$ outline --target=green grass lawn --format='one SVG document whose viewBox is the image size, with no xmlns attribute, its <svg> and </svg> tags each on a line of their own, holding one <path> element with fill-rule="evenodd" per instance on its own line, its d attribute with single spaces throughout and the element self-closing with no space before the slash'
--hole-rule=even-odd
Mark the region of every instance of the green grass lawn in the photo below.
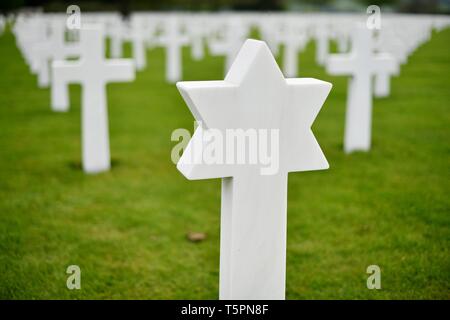
<svg viewBox="0 0 450 320">
<path fill-rule="evenodd" d="M 85 175 L 80 169 L 80 87 L 70 86 L 71 108 L 69 113 L 55 113 L 50 110 L 49 90 L 37 89 L 37 78 L 31 75 L 10 34 L 5 33 L 0 40 L 0 298 L 7 299 L 101 299 L 105 298 L 158 299 L 218 299 L 219 264 L 220 180 L 187 181 L 170 161 L 171 148 L 176 144 L 170 140 L 172 130 L 182 127 L 192 131 L 193 118 L 175 87 L 164 82 L 164 53 L 162 49 L 148 50 L 148 69 L 137 74 L 136 82 L 108 85 L 112 171 L 97 175 Z M 289 178 L 287 261 L 287 299 L 294 299 L 450 299 L 450 208 L 449 193 L 450 135 L 449 118 L 450 29 L 433 35 L 432 40 L 418 49 L 392 82 L 392 96 L 375 100 L 373 116 L 373 149 L 368 153 L 343 154 L 342 148 L 347 78 L 332 77 L 314 63 L 314 48 L 312 42 L 300 56 L 301 77 L 314 77 L 332 82 L 334 86 L 312 128 L 331 166 L 328 171 L 290 173 Z M 186 48 L 183 65 L 184 80 L 206 80 L 223 79 L 223 57 L 208 57 L 201 61 L 192 61 Z M 72 264 L 79 265 L 82 271 L 81 290 L 67 290 L 65 269 Z M 368 290 L 366 269 L 371 263 L 381 266 L 382 290 Z M 188 231 L 207 232 L 207 239 L 199 243 L 191 243 L 185 238 Z"/>
</svg>

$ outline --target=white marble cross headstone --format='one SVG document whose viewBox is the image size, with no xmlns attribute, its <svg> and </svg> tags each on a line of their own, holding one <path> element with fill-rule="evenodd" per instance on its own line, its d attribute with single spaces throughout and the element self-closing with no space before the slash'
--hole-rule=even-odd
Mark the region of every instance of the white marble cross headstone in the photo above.
<svg viewBox="0 0 450 320">
<path fill-rule="evenodd" d="M 68 98 L 67 89 L 58 91 L 58 86 L 66 87 L 70 83 L 80 83 L 82 87 L 82 160 L 84 172 L 93 173 L 109 170 L 110 166 L 110 156 L 106 93 L 106 84 L 112 82 L 122 82 L 134 80 L 135 75 L 133 62 L 129 59 L 117 59 L 105 60 L 104 55 L 104 32 L 100 25 L 84 25 L 80 31 L 81 59 L 77 61 L 54 61 L 52 66 L 54 86 L 57 89 L 52 91 L 53 106 L 59 111 L 65 111 L 68 107 Z"/>
<path fill-rule="evenodd" d="M 247 39 L 223 81 L 208 81 L 178 82 L 177 86 L 192 113 L 204 126 L 198 127 L 177 165 L 178 169 L 189 179 L 222 178 L 220 281 L 220 299 L 285 299 L 285 290 L 287 205 L 287 180 L 289 172 L 328 169 L 328 164 L 311 130 L 311 126 L 331 88 L 331 83 L 309 78 L 285 79 L 267 45 L 261 41 Z M 278 132 L 278 144 L 273 142 L 269 147 L 280 156 L 278 170 L 263 173 L 263 165 L 229 162 L 228 157 L 235 152 L 235 148 L 226 148 L 226 162 L 206 163 L 202 161 L 204 148 L 197 148 L 208 144 L 202 136 L 218 130 L 224 137 L 229 130 L 258 131 L 259 135 L 259 144 L 264 143 L 263 132 Z M 238 148 L 237 157 L 247 151 Z"/>
<path fill-rule="evenodd" d="M 321 25 L 316 26 L 315 34 L 316 40 L 316 62 L 320 65 L 324 65 L 326 61 L 327 57 L 329 53 L 329 38 L 328 29 L 327 25 L 319 24 Z"/>
<path fill-rule="evenodd" d="M 71 57 L 78 56 L 80 53 L 80 48 L 78 43 L 74 42 L 69 43 L 65 41 L 65 20 L 57 20 L 53 21 L 52 20 L 49 38 L 45 41 L 37 43 L 33 47 L 33 60 L 38 73 L 38 87 L 48 87 L 50 83 L 50 62 L 54 60 L 62 60 Z"/>
<path fill-rule="evenodd" d="M 344 145 L 345 152 L 350 152 L 358 150 L 366 151 L 370 150 L 371 140 L 372 97 L 372 80 L 373 76 L 380 73 L 389 74 L 395 73 L 397 67 L 394 59 L 388 56 L 381 54 L 375 54 L 373 51 L 374 45 L 371 31 L 366 26 L 358 25 L 352 32 L 352 51 L 348 54 L 333 54 L 328 57 L 326 67 L 329 73 L 335 75 L 352 75 L 348 86 L 346 119 Z"/>
<path fill-rule="evenodd" d="M 225 26 L 224 34 L 223 38 L 219 40 L 215 39 L 211 39 L 208 44 L 210 51 L 212 55 L 225 55 L 225 64 L 224 69 L 226 74 L 230 68 L 239 50 L 244 42 L 248 32 L 242 22 L 239 18 L 233 19 L 228 19 L 228 22 Z"/>
<path fill-rule="evenodd" d="M 191 57 L 195 60 L 199 60 L 203 59 L 204 55 L 204 40 L 205 34 L 207 30 L 206 28 L 206 24 L 201 21 L 197 21 L 193 20 L 194 21 L 189 21 L 187 27 L 189 35 L 191 48 Z"/>
<path fill-rule="evenodd" d="M 277 56 L 279 52 L 280 36 L 282 35 L 283 27 L 285 20 L 279 17 L 275 17 L 271 15 L 267 15 L 262 18 L 257 20 L 256 23 L 258 25 L 258 29 L 260 33 L 262 38 L 268 45 L 273 55 Z"/>
<path fill-rule="evenodd" d="M 30 66 L 33 73 L 37 73 L 37 68 L 36 63 L 33 63 L 33 48 L 36 44 L 40 42 L 45 41 L 47 34 L 47 25 L 42 16 L 30 18 L 30 20 L 22 18 L 19 16 L 17 20 L 14 25 L 14 29 L 13 30 L 16 37 L 16 42 L 28 65 Z"/>
<path fill-rule="evenodd" d="M 110 38 L 110 52 L 112 58 L 121 58 L 123 55 L 123 43 L 130 31 L 127 28 L 127 26 L 123 20 L 119 17 L 111 21 L 108 27 L 110 30 L 109 34 Z"/>
<path fill-rule="evenodd" d="M 160 37 L 160 43 L 165 46 L 166 52 L 166 80 L 170 83 L 174 83 L 182 79 L 182 47 L 189 43 L 189 38 L 185 35 L 181 33 L 179 19 L 176 17 L 169 17 L 165 23 L 164 28 L 164 35 Z"/>
<path fill-rule="evenodd" d="M 388 28 L 384 25 L 382 31 L 379 32 L 377 40 L 375 46 L 380 53 L 379 57 L 383 57 L 383 54 L 385 59 L 393 59 L 395 62 L 395 70 L 391 72 L 387 72 L 384 68 L 378 69 L 374 81 L 374 97 L 386 97 L 390 95 L 390 79 L 392 75 L 398 75 L 400 72 L 400 64 L 406 62 L 407 56 L 406 52 L 405 45 L 400 43 L 399 41 L 394 39 L 392 27 Z M 400 50 L 396 49 L 400 46 Z M 386 38 L 386 34 L 389 34 Z"/>
<path fill-rule="evenodd" d="M 394 56 L 398 60 L 400 64 L 405 64 L 408 60 L 408 46 L 406 42 L 396 35 L 394 27 L 383 27 L 379 33 L 378 36 L 376 45 L 378 49 L 383 52 L 388 52 Z"/>
<path fill-rule="evenodd" d="M 400 71 L 399 62 L 394 56 L 389 53 L 379 53 L 377 57 L 381 60 L 388 61 L 393 61 L 393 69 L 387 68 L 380 68 L 376 71 L 375 75 L 374 84 L 374 96 L 379 98 L 384 97 L 388 97 L 390 94 L 390 78 L 394 75 L 398 75 Z"/>
<path fill-rule="evenodd" d="M 346 52 L 348 50 L 349 42 L 348 35 L 346 32 L 338 31 L 337 30 L 336 38 L 338 51 L 342 53 Z"/>
<path fill-rule="evenodd" d="M 279 38 L 284 45 L 283 56 L 283 72 L 286 77 L 296 77 L 298 74 L 298 65 L 299 57 L 298 55 L 299 51 L 303 49 L 307 41 L 307 37 L 304 31 L 298 26 L 292 23 L 291 24 L 287 24 L 285 29 L 281 30 L 281 34 Z"/>
<path fill-rule="evenodd" d="M 1 14 L 0 16 L 0 35 L 2 35 L 4 31 L 5 27 L 6 24 L 5 19 Z"/>
<path fill-rule="evenodd" d="M 143 22 L 141 17 L 137 16 L 133 16 L 131 21 L 131 25 L 130 36 L 132 44 L 132 54 L 134 61 L 136 69 L 139 71 L 143 70 L 147 66 L 146 51 L 146 47 L 145 43 L 146 41 L 145 30 Z"/>
</svg>

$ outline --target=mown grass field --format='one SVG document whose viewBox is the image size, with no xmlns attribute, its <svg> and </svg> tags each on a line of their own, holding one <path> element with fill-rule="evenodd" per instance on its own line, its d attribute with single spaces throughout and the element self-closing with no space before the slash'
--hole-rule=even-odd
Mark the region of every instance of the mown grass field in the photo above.
<svg viewBox="0 0 450 320">
<path fill-rule="evenodd" d="M 137 74 L 136 82 L 108 85 L 112 171 L 98 175 L 85 175 L 80 168 L 80 87 L 70 86 L 71 108 L 69 113 L 52 113 L 49 104 L 49 90 L 37 88 L 37 80 L 29 71 L 15 45 L 13 36 L 8 32 L 0 37 L 0 206 L 0 299 L 218 299 L 219 262 L 220 180 L 186 181 L 169 158 L 174 143 L 170 138 L 174 128 L 193 128 L 193 118 L 175 87 L 164 82 L 164 53 L 162 49 L 148 50 L 148 69 Z M 289 174 L 287 261 L 287 299 L 450 299 L 450 203 L 449 199 L 450 137 L 449 89 L 450 59 L 450 29 L 433 35 L 432 40 L 419 48 L 402 68 L 401 75 L 392 80 L 392 96 L 375 100 L 373 116 L 373 150 L 368 153 L 343 154 L 342 147 L 347 79 L 328 75 L 314 63 L 314 46 L 312 42 L 300 56 L 301 77 L 314 77 L 332 82 L 334 86 L 312 128 L 331 166 L 327 171 Z M 207 56 L 203 61 L 192 61 L 187 48 L 183 54 L 184 80 L 204 80 L 223 79 L 223 58 Z M 79 265 L 82 271 L 81 290 L 66 289 L 66 267 L 72 264 Z M 366 269 L 371 263 L 381 266 L 382 290 L 368 290 Z M 208 239 L 198 244 L 185 239 L 188 231 L 206 232 Z"/>
</svg>

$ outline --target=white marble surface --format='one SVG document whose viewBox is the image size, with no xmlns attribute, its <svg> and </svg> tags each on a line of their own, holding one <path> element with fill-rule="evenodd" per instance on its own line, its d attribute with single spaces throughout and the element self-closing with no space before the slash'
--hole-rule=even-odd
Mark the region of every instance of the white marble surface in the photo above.
<svg viewBox="0 0 450 320">
<path fill-rule="evenodd" d="M 311 126 L 332 87 L 330 83 L 308 78 L 285 79 L 267 45 L 263 41 L 247 40 L 240 51 L 224 81 L 210 81 L 178 82 L 177 86 L 191 111 L 197 120 L 202 121 L 205 126 L 198 128 L 176 167 L 189 179 L 223 178 L 222 185 L 220 283 L 220 299 L 285 299 L 286 241 L 286 222 L 287 180 L 288 172 L 327 169 L 328 164 L 311 130 Z M 201 139 L 203 131 L 218 130 L 223 133 L 228 129 L 241 129 L 278 129 L 280 138 L 278 151 L 280 158 L 279 169 L 269 175 L 262 175 L 260 165 L 248 164 L 214 164 L 192 163 L 192 159 L 202 158 L 202 151 L 197 146 L 205 143 Z"/>
</svg>

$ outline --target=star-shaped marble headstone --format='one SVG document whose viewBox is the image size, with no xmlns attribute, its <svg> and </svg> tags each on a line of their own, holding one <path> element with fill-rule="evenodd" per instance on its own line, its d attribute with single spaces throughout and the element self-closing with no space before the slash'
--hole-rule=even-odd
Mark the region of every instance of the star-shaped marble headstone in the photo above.
<svg viewBox="0 0 450 320">
<path fill-rule="evenodd" d="M 308 78 L 285 79 L 267 45 L 263 41 L 247 40 L 242 47 L 224 80 L 214 81 L 178 82 L 177 87 L 197 121 L 201 121 L 202 126 L 198 127 L 177 165 L 178 169 L 189 179 L 222 178 L 220 299 L 284 299 L 285 293 L 287 172 L 327 169 L 328 163 L 311 130 L 311 126 L 331 89 L 330 83 Z M 279 163 L 274 170 L 269 170 L 261 163 L 238 163 L 225 161 L 216 163 L 205 163 L 203 152 L 210 142 L 203 138 L 211 132 L 226 134 L 230 130 L 245 132 L 258 132 L 258 139 L 262 139 L 261 132 L 278 132 L 278 143 L 270 146 L 273 152 L 278 153 Z M 246 151 L 238 148 L 237 153 Z"/>
</svg>

